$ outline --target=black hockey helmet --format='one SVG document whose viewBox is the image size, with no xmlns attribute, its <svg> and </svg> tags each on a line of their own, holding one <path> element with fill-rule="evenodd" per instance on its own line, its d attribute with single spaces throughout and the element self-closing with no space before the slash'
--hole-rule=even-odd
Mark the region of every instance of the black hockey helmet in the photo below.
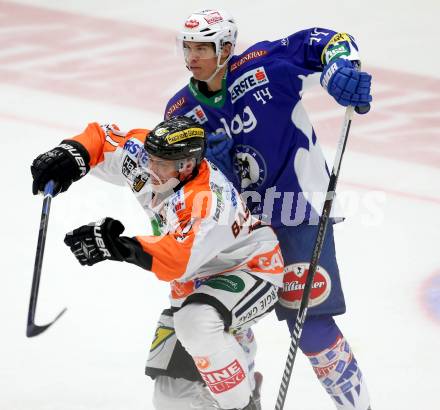
<svg viewBox="0 0 440 410">
<path fill-rule="evenodd" d="M 166 160 L 179 160 L 189 158 L 195 158 L 198 166 L 205 155 L 206 143 L 206 137 L 204 128 L 199 124 L 193 120 L 185 116 L 176 116 L 162 122 L 153 129 L 145 140 L 144 148 L 147 153 Z"/>
</svg>

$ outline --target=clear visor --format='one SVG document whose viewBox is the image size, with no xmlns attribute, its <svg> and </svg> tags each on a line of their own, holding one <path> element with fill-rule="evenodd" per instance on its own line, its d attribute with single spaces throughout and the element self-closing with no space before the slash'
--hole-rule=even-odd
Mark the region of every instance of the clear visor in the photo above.
<svg viewBox="0 0 440 410">
<path fill-rule="evenodd" d="M 198 59 L 205 60 L 215 58 L 217 57 L 215 43 L 213 42 L 206 42 L 186 41 L 181 37 L 176 38 L 176 51 L 179 56 L 184 58 L 187 63 L 192 59 L 200 60 Z"/>
<path fill-rule="evenodd" d="M 137 155 L 136 168 L 131 171 L 131 180 L 136 191 L 139 192 L 140 189 L 145 190 L 150 190 L 154 192 L 165 192 L 171 190 L 180 182 L 178 178 L 179 172 L 182 167 L 182 160 L 166 160 L 151 155 L 142 148 L 139 151 Z"/>
</svg>

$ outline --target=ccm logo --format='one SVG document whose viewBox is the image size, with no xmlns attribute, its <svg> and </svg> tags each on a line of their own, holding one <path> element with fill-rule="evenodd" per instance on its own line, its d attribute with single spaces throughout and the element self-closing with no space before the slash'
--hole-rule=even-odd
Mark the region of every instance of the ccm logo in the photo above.
<svg viewBox="0 0 440 410">
<path fill-rule="evenodd" d="M 104 257 L 111 257 L 110 253 L 106 247 L 104 241 L 102 237 L 101 228 L 103 221 L 101 220 L 96 223 L 94 227 L 94 231 L 95 239 L 99 249 Z"/>
</svg>

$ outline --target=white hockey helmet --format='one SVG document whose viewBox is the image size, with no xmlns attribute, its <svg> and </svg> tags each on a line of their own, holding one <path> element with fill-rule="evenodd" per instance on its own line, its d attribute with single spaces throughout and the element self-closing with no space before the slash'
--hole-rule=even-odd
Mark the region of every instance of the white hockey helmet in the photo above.
<svg viewBox="0 0 440 410">
<path fill-rule="evenodd" d="M 183 27 L 178 35 L 177 40 L 182 50 L 184 41 L 193 42 L 206 42 L 213 43 L 215 47 L 215 54 L 219 56 L 225 43 L 231 43 L 231 51 L 230 55 L 232 56 L 236 42 L 238 32 L 237 27 L 233 18 L 229 13 L 223 10 L 204 9 L 192 13 L 186 20 Z"/>
</svg>

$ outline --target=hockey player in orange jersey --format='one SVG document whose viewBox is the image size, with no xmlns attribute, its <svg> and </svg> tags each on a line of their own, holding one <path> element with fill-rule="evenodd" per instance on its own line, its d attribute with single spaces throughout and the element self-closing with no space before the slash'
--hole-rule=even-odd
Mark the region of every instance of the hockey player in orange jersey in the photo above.
<svg viewBox="0 0 440 410">
<path fill-rule="evenodd" d="M 127 183 L 150 217 L 154 235 L 130 237 L 121 236 L 124 230 L 122 223 L 107 217 L 100 221 L 79 227 L 66 235 L 65 242 L 82 265 L 93 265 L 106 259 L 129 262 L 154 273 L 160 279 L 171 283 L 170 308 L 162 312 L 150 352 L 146 373 L 155 379 L 154 407 L 161 410 L 218 409 L 260 409 L 253 368 L 256 347 L 251 325 L 272 310 L 278 298 L 277 293 L 283 282 L 283 262 L 277 240 L 270 227 L 261 225 L 252 217 L 233 186 L 218 169 L 204 158 L 206 139 L 204 128 L 186 117 L 175 117 L 161 123 L 152 130 L 136 129 L 124 134 L 114 126 L 90 124 L 82 134 L 64 141 L 57 147 L 37 157 L 31 166 L 34 195 L 43 189 L 48 180 L 54 180 L 60 193 L 90 171 L 107 180 Z"/>
</svg>

